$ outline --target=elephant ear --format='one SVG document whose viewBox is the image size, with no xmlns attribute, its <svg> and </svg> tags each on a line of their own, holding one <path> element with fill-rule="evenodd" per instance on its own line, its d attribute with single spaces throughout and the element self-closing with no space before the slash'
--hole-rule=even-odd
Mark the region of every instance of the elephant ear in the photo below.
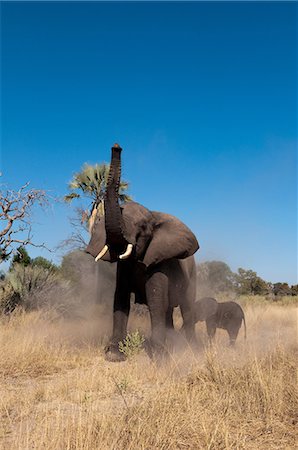
<svg viewBox="0 0 298 450">
<path fill-rule="evenodd" d="M 152 265 L 156 265 L 162 261 L 173 258 L 184 259 L 194 254 L 198 250 L 199 246 L 197 239 L 190 229 L 183 223 L 175 217 L 164 213 L 152 212 L 155 222 L 153 232 L 153 236 L 149 244 L 143 260 L 144 264 L 148 267 Z"/>
</svg>

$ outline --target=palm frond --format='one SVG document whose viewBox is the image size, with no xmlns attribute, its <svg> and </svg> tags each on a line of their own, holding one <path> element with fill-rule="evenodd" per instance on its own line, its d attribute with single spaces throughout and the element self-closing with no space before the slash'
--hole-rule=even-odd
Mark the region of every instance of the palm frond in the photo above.
<svg viewBox="0 0 298 450">
<path fill-rule="evenodd" d="M 64 196 L 64 201 L 69 203 L 70 202 L 75 198 L 80 198 L 80 195 L 76 193 L 72 193 Z"/>
<path fill-rule="evenodd" d="M 110 165 L 106 163 L 92 165 L 85 163 L 80 172 L 75 173 L 68 186 L 71 191 L 81 190 L 84 195 L 91 197 L 93 203 L 101 203 L 104 199 L 109 172 Z M 129 183 L 121 179 L 119 190 L 119 199 L 121 203 L 131 200 L 131 197 L 123 192 L 128 191 Z M 70 202 L 75 198 L 79 198 L 80 194 L 72 193 L 65 196 L 63 200 Z"/>
</svg>

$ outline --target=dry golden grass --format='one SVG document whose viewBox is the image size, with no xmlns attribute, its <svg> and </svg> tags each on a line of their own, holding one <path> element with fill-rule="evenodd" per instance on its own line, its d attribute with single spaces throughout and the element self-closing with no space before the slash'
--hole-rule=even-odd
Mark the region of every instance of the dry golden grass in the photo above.
<svg viewBox="0 0 298 450">
<path fill-rule="evenodd" d="M 176 348 L 170 361 L 157 369 L 144 352 L 123 363 L 109 363 L 104 360 L 103 349 L 109 327 L 109 319 L 97 321 L 95 312 L 91 313 L 92 319 L 68 321 L 40 312 L 15 314 L 10 320 L 3 318 L 0 322 L 0 447 L 6 450 L 47 449 L 123 450 L 160 449 L 295 449 L 295 427 L 297 420 L 297 394 L 295 361 L 297 334 L 297 309 L 293 306 L 246 306 L 248 341 L 244 341 L 241 328 L 236 349 L 232 350 L 226 346 L 228 340 L 225 332 L 219 329 L 213 349 L 203 348 L 206 341 L 204 324 L 197 324 L 197 334 L 201 336 L 202 350 L 195 355 L 178 337 L 174 339 Z M 130 323 L 131 329 L 139 328 L 147 334 L 149 327 L 148 319 L 133 317 Z"/>
</svg>

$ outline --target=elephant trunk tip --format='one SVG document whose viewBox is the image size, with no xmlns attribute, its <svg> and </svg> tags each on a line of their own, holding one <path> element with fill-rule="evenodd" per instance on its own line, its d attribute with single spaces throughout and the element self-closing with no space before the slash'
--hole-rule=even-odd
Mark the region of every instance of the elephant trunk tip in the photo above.
<svg viewBox="0 0 298 450">
<path fill-rule="evenodd" d="M 113 145 L 113 149 L 115 149 L 122 150 L 122 149 L 118 143 L 116 143 Z"/>
</svg>

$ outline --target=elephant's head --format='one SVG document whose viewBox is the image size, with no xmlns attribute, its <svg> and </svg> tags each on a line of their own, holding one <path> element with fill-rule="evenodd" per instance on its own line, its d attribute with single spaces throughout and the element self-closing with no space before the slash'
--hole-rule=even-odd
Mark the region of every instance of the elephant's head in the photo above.
<svg viewBox="0 0 298 450">
<path fill-rule="evenodd" d="M 199 246 L 196 238 L 189 228 L 176 218 L 167 214 L 150 211 L 138 203 L 129 202 L 120 207 L 118 198 L 121 170 L 121 149 L 116 143 L 112 150 L 112 157 L 104 205 L 105 213 L 103 217 L 96 216 L 91 231 L 91 238 L 86 251 L 92 255 L 97 260 L 101 259 L 107 261 L 113 262 L 130 258 L 141 261 L 148 267 L 170 258 L 178 258 L 182 259 L 192 255 L 198 250 Z"/>
</svg>

